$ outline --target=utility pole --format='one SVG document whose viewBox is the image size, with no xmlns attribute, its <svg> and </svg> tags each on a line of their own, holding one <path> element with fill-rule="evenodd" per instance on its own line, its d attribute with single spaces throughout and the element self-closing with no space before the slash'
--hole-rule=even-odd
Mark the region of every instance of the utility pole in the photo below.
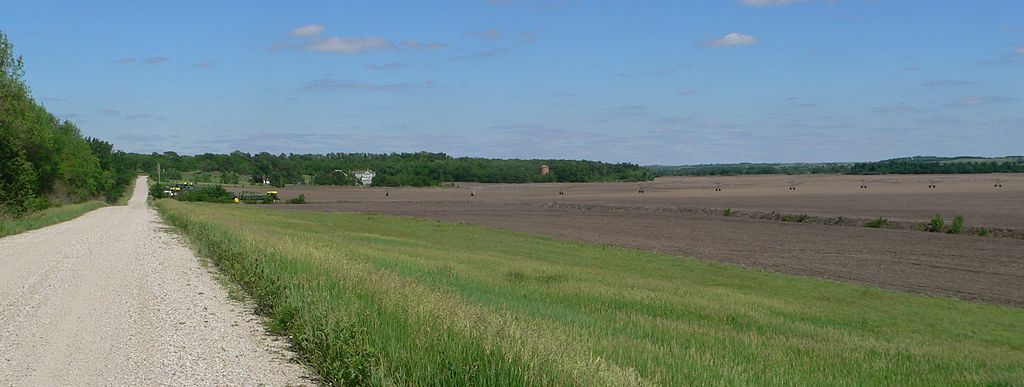
<svg viewBox="0 0 1024 387">
<path fill-rule="evenodd" d="M 161 175 L 161 167 L 159 162 L 157 162 L 157 166 L 158 178 L 157 183 L 160 183 L 161 181 L 162 176 Z"/>
</svg>

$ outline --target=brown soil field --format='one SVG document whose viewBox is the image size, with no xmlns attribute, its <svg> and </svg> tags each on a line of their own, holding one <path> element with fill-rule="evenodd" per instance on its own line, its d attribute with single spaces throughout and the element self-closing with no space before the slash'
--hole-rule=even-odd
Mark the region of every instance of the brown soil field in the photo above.
<svg viewBox="0 0 1024 387">
<path fill-rule="evenodd" d="M 276 208 L 394 214 L 495 227 L 559 238 L 649 250 L 781 272 L 884 287 L 896 290 L 1024 307 L 1024 239 L 1002 238 L 788 222 L 721 215 L 719 209 L 788 213 L 824 217 L 884 218 L 924 223 L 938 212 L 948 221 L 962 213 L 970 226 L 1024 230 L 1024 175 L 1008 175 L 806 176 L 671 177 L 644 183 L 514 184 L 458 183 L 457 187 L 384 189 L 376 188 L 295 186 L 279 189 L 284 199 L 304 193 L 310 205 L 272 205 Z"/>
</svg>

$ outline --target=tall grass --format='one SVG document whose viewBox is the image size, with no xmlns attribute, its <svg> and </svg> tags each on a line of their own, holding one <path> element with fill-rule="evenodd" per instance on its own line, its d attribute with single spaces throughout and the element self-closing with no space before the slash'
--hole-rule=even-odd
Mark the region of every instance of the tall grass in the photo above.
<svg viewBox="0 0 1024 387">
<path fill-rule="evenodd" d="M 16 234 L 27 231 L 44 227 L 76 218 L 88 212 L 98 208 L 108 205 L 100 201 L 89 201 L 84 203 L 63 205 L 62 206 L 49 208 L 20 218 L 13 219 L 5 218 L 0 214 L 0 237 Z"/>
<path fill-rule="evenodd" d="M 271 317 L 270 329 L 291 336 L 302 357 L 329 383 L 384 385 L 587 385 L 784 384 L 807 385 L 866 384 L 902 385 L 1015 384 L 1024 382 L 1024 310 L 893 292 L 874 288 L 765 272 L 641 251 L 571 242 L 478 227 L 386 216 L 317 213 L 162 200 L 155 202 L 166 220 L 178 227 L 207 255 L 254 297 L 261 312 Z"/>
<path fill-rule="evenodd" d="M 928 231 L 933 232 L 941 232 L 944 226 L 944 221 L 941 215 L 937 214 L 932 217 L 929 223 L 928 227 Z"/>
<path fill-rule="evenodd" d="M 956 215 L 951 225 L 949 232 L 951 234 L 960 234 L 963 232 L 965 225 L 965 218 L 961 215 Z"/>
<path fill-rule="evenodd" d="M 136 185 L 137 179 L 132 179 L 126 187 L 123 193 L 116 201 L 113 205 L 120 206 L 126 206 L 133 194 L 135 185 Z"/>
</svg>

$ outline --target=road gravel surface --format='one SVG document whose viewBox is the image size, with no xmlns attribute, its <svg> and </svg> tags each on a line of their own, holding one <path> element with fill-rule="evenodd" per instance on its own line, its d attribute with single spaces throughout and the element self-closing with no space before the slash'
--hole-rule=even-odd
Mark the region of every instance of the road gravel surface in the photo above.
<svg viewBox="0 0 1024 387">
<path fill-rule="evenodd" d="M 72 221 L 0 239 L 0 385 L 307 385 L 316 383 L 308 369 L 294 362 L 285 339 L 267 334 L 250 306 L 230 299 L 226 291 L 180 237 L 170 232 L 147 202 L 147 178 L 139 177 L 128 206 L 100 208 Z"/>
</svg>

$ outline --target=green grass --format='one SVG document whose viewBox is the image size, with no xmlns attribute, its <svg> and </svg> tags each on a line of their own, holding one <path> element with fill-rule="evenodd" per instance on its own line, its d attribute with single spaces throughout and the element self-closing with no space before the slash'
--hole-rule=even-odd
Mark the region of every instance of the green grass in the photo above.
<svg viewBox="0 0 1024 387">
<path fill-rule="evenodd" d="M 166 220 L 175 225 L 253 297 L 261 312 L 271 317 L 270 329 L 291 336 L 300 355 L 330 383 L 385 385 L 680 385 L 690 384 L 791 385 L 1011 385 L 1024 383 L 1024 310 L 894 292 L 868 287 L 766 272 L 641 251 L 571 242 L 473 226 L 385 216 L 319 213 L 163 200 L 155 202 Z"/>
<path fill-rule="evenodd" d="M 90 211 L 108 205 L 100 201 L 89 201 L 84 203 L 64 205 L 50 208 L 16 219 L 8 219 L 0 217 L 0 237 L 17 234 L 23 232 L 44 227 L 76 218 Z"/>
<path fill-rule="evenodd" d="M 885 218 L 881 216 L 877 218 L 870 221 L 866 223 L 866 227 L 873 228 L 880 228 L 888 223 L 888 220 Z"/>
</svg>

